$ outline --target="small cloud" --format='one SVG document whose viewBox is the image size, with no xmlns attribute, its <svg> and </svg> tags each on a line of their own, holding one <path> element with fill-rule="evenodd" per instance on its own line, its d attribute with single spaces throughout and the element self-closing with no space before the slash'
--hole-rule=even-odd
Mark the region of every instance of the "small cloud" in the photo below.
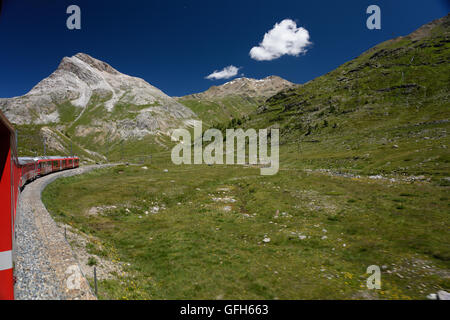
<svg viewBox="0 0 450 320">
<path fill-rule="evenodd" d="M 276 23 L 272 29 L 265 33 L 263 40 L 258 46 L 253 47 L 250 51 L 251 58 L 260 61 L 267 61 L 276 59 L 284 55 L 298 56 L 298 55 L 307 51 L 306 47 L 311 44 L 309 41 L 309 32 L 305 29 L 297 26 L 296 22 L 290 19 L 286 19 L 278 23 Z"/>
<path fill-rule="evenodd" d="M 217 70 L 212 73 L 205 78 L 207 79 L 213 80 L 224 79 L 228 79 L 237 75 L 240 68 L 230 65 L 231 66 L 226 67 L 220 71 Z"/>
</svg>

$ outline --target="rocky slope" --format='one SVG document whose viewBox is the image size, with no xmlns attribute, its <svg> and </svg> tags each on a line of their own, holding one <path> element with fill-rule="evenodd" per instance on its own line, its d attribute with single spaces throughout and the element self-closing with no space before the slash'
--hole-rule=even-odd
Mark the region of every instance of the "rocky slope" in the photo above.
<svg viewBox="0 0 450 320">
<path fill-rule="evenodd" d="M 39 124 L 55 123 L 61 120 L 61 110 L 57 107 L 68 102 L 73 106 L 82 110 L 87 107 L 89 103 L 94 97 L 103 101 L 106 112 L 112 112 L 117 104 L 124 104 L 136 106 L 157 106 L 156 108 L 141 110 L 142 118 L 151 118 L 148 114 L 156 114 L 155 119 L 158 123 L 163 117 L 181 119 L 195 116 L 189 109 L 181 105 L 158 89 L 139 78 L 129 76 L 119 72 L 106 63 L 93 58 L 86 54 L 79 53 L 74 56 L 63 58 L 57 70 L 48 77 L 40 82 L 26 95 L 9 99 L 0 99 L 0 107 L 11 121 L 18 124 L 28 124 L 32 123 Z M 156 130 L 155 121 L 147 121 L 149 129 Z"/>
<path fill-rule="evenodd" d="M 183 126 L 196 116 L 190 109 L 179 103 L 142 79 L 126 75 L 121 73 L 106 63 L 91 57 L 83 53 L 79 53 L 74 56 L 63 58 L 56 71 L 40 82 L 29 92 L 23 96 L 5 99 L 0 99 L 0 108 L 12 122 L 19 126 L 24 125 L 48 125 L 45 132 L 40 132 L 42 136 L 55 128 L 81 145 L 96 150 L 103 146 L 108 147 L 118 141 L 127 141 L 152 136 L 168 135 L 175 128 Z M 61 151 L 60 146 L 49 145 L 50 149 Z"/>
<path fill-rule="evenodd" d="M 244 96 L 252 98 L 268 98 L 282 90 L 296 85 L 278 76 L 270 76 L 262 79 L 256 79 L 241 77 L 243 78 L 237 78 L 222 85 L 210 87 L 207 91 L 183 97 L 185 98 L 204 99 L 209 99 L 222 98 L 235 95 L 240 96 Z"/>
<path fill-rule="evenodd" d="M 218 86 L 213 86 L 204 92 L 193 94 L 178 98 L 177 100 L 190 108 L 203 120 L 210 123 L 228 122 L 229 120 L 242 117 L 257 109 L 257 107 L 267 99 L 282 90 L 296 86 L 296 85 L 288 81 L 277 76 L 270 76 L 263 79 L 241 78 L 237 78 L 222 85 Z"/>
</svg>

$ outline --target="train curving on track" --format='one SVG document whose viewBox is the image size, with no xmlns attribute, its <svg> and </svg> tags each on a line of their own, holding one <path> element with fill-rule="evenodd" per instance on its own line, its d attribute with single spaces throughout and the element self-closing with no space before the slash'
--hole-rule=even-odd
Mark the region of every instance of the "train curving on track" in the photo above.
<svg viewBox="0 0 450 320">
<path fill-rule="evenodd" d="M 14 250 L 16 211 L 18 198 L 20 191 L 27 183 L 47 174 L 58 171 L 76 168 L 79 166 L 79 158 L 75 156 L 67 157 L 17 157 L 17 136 L 14 128 L 0 110 L 0 300 L 14 299 Z"/>
</svg>

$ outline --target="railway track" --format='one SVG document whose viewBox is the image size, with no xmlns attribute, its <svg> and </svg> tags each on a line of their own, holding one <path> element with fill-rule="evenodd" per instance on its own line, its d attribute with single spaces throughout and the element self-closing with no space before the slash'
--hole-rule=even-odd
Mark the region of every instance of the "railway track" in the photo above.
<svg viewBox="0 0 450 320">
<path fill-rule="evenodd" d="M 71 248 L 64 236 L 64 231 L 58 227 L 46 209 L 41 200 L 41 193 L 48 184 L 58 178 L 80 174 L 110 165 L 93 165 L 55 173 L 40 178 L 28 184 L 20 195 L 17 216 L 15 255 L 15 263 L 14 275 L 16 280 L 15 287 L 15 298 L 20 300 L 61 299 L 75 300 L 80 299 L 96 299 L 74 256 Z"/>
</svg>

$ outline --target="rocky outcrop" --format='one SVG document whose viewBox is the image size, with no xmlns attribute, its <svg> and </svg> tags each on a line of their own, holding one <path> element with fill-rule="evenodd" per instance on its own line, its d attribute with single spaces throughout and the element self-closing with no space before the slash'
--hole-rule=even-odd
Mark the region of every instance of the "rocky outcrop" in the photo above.
<svg viewBox="0 0 450 320">
<path fill-rule="evenodd" d="M 94 119 L 87 119 L 88 122 L 93 121 L 109 123 L 113 120 L 117 120 L 115 107 L 120 104 L 123 108 L 120 118 L 126 118 L 127 122 L 119 125 L 121 127 L 129 127 L 140 136 L 167 130 L 180 124 L 180 120 L 195 118 L 195 114 L 188 108 L 179 103 L 142 79 L 122 74 L 108 64 L 83 53 L 78 53 L 74 57 L 64 57 L 56 71 L 33 87 L 30 92 L 23 96 L 6 99 L 0 99 L 0 108 L 11 122 L 18 124 L 47 124 L 60 122 L 62 117 L 59 106 L 68 103 L 76 108 L 80 108 L 77 113 L 80 118 L 93 99 L 104 107 L 104 115 Z M 121 135 L 124 137 L 135 136 L 129 132 Z M 131 106 L 140 107 L 127 109 Z"/>
<path fill-rule="evenodd" d="M 204 99 L 221 98 L 234 95 L 245 96 L 253 98 L 269 98 L 280 91 L 290 87 L 295 86 L 295 84 L 288 81 L 277 76 L 270 76 L 263 79 L 256 79 L 241 77 L 243 78 L 237 78 L 222 85 L 210 87 L 207 91 L 183 97 L 183 98 Z"/>
</svg>

